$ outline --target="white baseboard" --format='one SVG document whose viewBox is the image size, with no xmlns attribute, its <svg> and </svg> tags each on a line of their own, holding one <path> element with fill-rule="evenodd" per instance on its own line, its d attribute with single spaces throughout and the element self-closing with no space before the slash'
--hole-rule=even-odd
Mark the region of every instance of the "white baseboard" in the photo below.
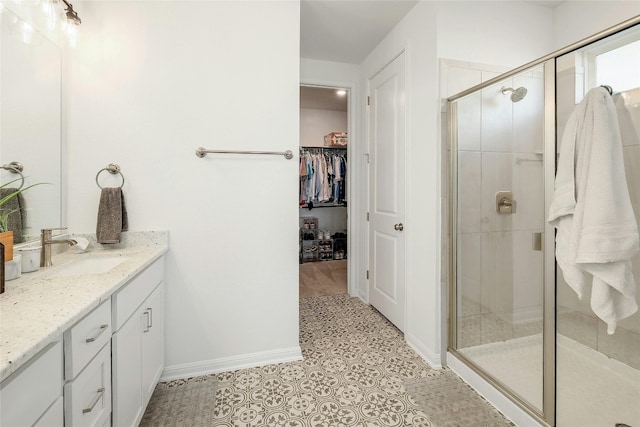
<svg viewBox="0 0 640 427">
<path fill-rule="evenodd" d="M 413 336 L 411 334 L 405 333 L 405 340 L 408 346 L 410 347 L 424 360 L 434 369 L 442 369 L 442 364 L 440 354 L 435 353 L 431 351 L 427 348 L 418 340 Z"/>
<path fill-rule="evenodd" d="M 168 381 L 178 379 L 183 379 L 216 373 L 280 363 L 302 360 L 301 348 L 299 346 L 291 348 L 261 352 L 197 362 L 170 366 L 166 366 L 159 381 Z"/>
<path fill-rule="evenodd" d="M 489 402 L 514 423 L 517 427 L 540 427 L 544 426 L 522 408 L 517 405 L 470 368 L 451 353 L 447 353 L 447 365 L 452 370 Z"/>
</svg>

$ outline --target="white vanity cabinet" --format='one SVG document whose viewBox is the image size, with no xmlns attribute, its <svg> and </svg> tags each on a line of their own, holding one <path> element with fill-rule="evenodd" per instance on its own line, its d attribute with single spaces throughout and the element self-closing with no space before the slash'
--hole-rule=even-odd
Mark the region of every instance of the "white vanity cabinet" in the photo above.
<svg viewBox="0 0 640 427">
<path fill-rule="evenodd" d="M 128 284 L 116 292 L 112 297 L 112 322 L 114 331 L 112 344 L 113 425 L 119 427 L 137 426 L 140 422 L 150 398 L 164 368 L 164 314 L 163 263 L 161 258 L 145 270 Z"/>
<path fill-rule="evenodd" d="M 132 262 L 114 273 L 87 276 L 51 278 L 37 275 L 19 291 L 0 301 L 2 305 L 2 338 L 23 352 L 12 352 L 10 346 L 2 348 L 3 369 L 15 368 L 0 384 L 0 427 L 125 427 L 138 425 L 164 368 L 164 259 L 160 248 L 129 255 L 140 258 L 139 263 Z M 81 303 L 70 298 L 66 316 L 56 317 L 58 310 L 54 307 L 45 314 L 41 313 L 47 307 L 47 290 L 56 298 L 63 293 L 73 297 L 81 286 L 83 290 Z M 26 333 L 18 334 L 9 325 L 20 325 Z M 30 312 L 26 301 L 36 300 L 35 309 Z M 25 293 L 29 298 L 21 300 Z"/>
<path fill-rule="evenodd" d="M 59 339 L 50 344 L 33 357 L 23 366 L 1 383 L 0 390 L 0 426 L 23 427 L 37 426 L 56 427 L 62 427 L 64 423 L 63 414 L 63 361 L 62 336 Z"/>
</svg>

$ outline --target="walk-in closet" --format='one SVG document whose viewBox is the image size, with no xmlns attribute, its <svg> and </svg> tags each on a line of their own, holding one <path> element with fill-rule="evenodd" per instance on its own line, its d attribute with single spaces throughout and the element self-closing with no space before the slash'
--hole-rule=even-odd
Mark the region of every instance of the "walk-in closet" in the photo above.
<svg viewBox="0 0 640 427">
<path fill-rule="evenodd" d="M 348 142 L 348 90 L 337 88 L 300 86 L 300 113 L 299 224 L 300 297 L 327 295 L 347 292 L 348 226 L 348 158 L 347 154 Z"/>
</svg>

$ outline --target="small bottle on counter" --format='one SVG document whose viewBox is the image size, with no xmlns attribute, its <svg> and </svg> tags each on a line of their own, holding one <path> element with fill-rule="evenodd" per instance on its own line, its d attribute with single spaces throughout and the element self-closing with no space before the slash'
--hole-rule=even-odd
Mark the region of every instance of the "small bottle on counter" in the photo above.
<svg viewBox="0 0 640 427">
<path fill-rule="evenodd" d="M 5 247 L 4 249 L 4 244 L 0 243 L 0 260 L 2 260 L 0 270 L 0 294 L 4 293 L 5 283 L 5 272 L 4 257 Z"/>
</svg>

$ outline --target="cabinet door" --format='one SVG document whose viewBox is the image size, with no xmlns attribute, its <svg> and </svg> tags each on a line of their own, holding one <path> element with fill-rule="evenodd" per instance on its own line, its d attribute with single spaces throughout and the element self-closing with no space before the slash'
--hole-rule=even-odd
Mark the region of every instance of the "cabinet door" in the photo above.
<svg viewBox="0 0 640 427">
<path fill-rule="evenodd" d="M 55 402 L 45 413 L 32 427 L 64 427 L 64 407 L 63 398 L 61 395 Z"/>
<path fill-rule="evenodd" d="M 142 332 L 146 326 L 146 318 L 139 309 L 120 329 L 117 333 L 113 335 L 112 342 L 113 349 L 112 360 L 113 371 L 112 375 L 113 395 L 113 426 L 126 427 L 135 425 L 142 415 L 143 406 L 142 395 L 141 375 L 142 357 L 141 352 Z"/>
<path fill-rule="evenodd" d="M 63 393 L 63 355 L 62 336 L 60 339 L 49 345 L 13 374 L 0 385 L 0 426 L 32 426 Z M 56 421 L 60 424 L 61 418 Z M 53 412 L 50 416 L 55 416 Z"/>
<path fill-rule="evenodd" d="M 142 306 L 142 312 L 144 317 L 145 325 L 142 336 L 142 376 L 143 402 L 146 406 L 164 369 L 164 287 L 162 282 L 149 297 Z"/>
</svg>

